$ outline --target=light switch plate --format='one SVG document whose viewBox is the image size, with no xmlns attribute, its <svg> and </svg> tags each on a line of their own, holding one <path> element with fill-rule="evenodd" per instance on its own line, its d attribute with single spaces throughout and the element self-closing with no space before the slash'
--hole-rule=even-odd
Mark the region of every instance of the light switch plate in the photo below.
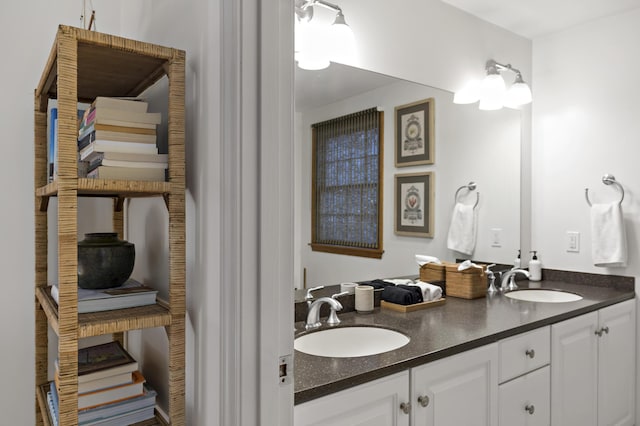
<svg viewBox="0 0 640 426">
<path fill-rule="evenodd" d="M 572 252 L 576 253 L 580 252 L 580 233 L 576 231 L 567 231 L 566 247 L 566 251 L 568 252 Z"/>
<path fill-rule="evenodd" d="M 492 228 L 490 231 L 491 246 L 494 247 L 501 247 L 502 243 L 502 229 L 500 228 Z"/>
</svg>

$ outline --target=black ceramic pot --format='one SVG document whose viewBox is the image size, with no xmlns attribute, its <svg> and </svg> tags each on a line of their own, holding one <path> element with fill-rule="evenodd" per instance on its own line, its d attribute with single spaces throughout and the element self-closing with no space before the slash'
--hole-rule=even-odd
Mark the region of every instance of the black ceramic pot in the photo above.
<svg viewBox="0 0 640 426">
<path fill-rule="evenodd" d="M 129 278 L 133 270 L 135 258 L 135 249 L 134 244 L 118 239 L 117 233 L 87 233 L 84 240 L 78 243 L 78 286 L 87 289 L 102 289 L 120 286 Z"/>
</svg>

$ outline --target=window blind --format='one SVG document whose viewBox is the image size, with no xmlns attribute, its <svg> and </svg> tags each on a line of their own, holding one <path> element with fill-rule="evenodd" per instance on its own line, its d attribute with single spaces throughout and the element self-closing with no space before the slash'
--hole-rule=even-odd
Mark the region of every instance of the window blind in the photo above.
<svg viewBox="0 0 640 426">
<path fill-rule="evenodd" d="M 375 108 L 365 110 L 312 125 L 314 137 L 313 221 L 312 243 L 371 249 L 380 249 L 381 243 L 379 224 L 380 213 L 381 155 L 381 113 Z"/>
</svg>

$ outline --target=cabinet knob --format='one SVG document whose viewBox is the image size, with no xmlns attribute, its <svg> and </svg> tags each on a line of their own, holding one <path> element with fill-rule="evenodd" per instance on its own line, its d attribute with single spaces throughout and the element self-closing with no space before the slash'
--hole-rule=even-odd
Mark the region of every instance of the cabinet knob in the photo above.
<svg viewBox="0 0 640 426">
<path fill-rule="evenodd" d="M 528 349 L 530 350 L 526 350 L 525 355 L 532 359 L 535 357 L 535 353 L 534 349 Z"/>
<path fill-rule="evenodd" d="M 426 396 L 428 395 L 418 396 L 417 400 L 420 404 L 423 407 L 427 407 L 429 404 L 430 400 L 428 396 Z"/>
<path fill-rule="evenodd" d="M 525 406 L 525 411 L 526 411 L 531 415 L 533 415 L 535 411 L 535 408 L 533 404 L 529 404 Z"/>
<path fill-rule="evenodd" d="M 595 331 L 595 334 L 599 336 L 600 337 L 602 337 L 603 333 L 606 334 L 610 333 L 609 332 L 609 330 L 608 326 L 607 326 L 600 328 L 601 329 Z"/>
<path fill-rule="evenodd" d="M 409 414 L 410 414 L 411 407 L 411 403 L 406 403 L 404 402 L 400 404 L 400 408 L 403 413 L 408 415 Z"/>
</svg>

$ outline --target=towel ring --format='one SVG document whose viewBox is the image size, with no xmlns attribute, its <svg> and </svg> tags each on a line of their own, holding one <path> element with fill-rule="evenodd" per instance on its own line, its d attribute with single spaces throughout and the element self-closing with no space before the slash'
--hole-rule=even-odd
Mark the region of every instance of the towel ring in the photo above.
<svg viewBox="0 0 640 426">
<path fill-rule="evenodd" d="M 470 184 L 464 185 L 458 188 L 454 196 L 454 201 L 457 202 L 458 200 L 458 195 L 460 191 L 466 188 L 467 190 L 471 191 L 475 190 L 477 186 L 475 182 L 474 183 L 473 181 L 468 183 Z M 475 204 L 473 206 L 474 210 L 476 208 L 479 202 L 479 192 L 475 194 L 477 195 Z"/>
<path fill-rule="evenodd" d="M 610 174 L 606 174 L 602 177 L 602 181 L 605 185 L 609 185 L 613 184 L 617 186 L 620 190 L 622 194 L 619 202 L 620 206 L 624 199 L 625 194 L 623 186 L 618 182 L 616 180 L 614 176 Z M 589 189 L 585 187 L 585 197 L 587 202 L 589 206 L 593 206 L 589 199 L 588 193 Z"/>
</svg>

